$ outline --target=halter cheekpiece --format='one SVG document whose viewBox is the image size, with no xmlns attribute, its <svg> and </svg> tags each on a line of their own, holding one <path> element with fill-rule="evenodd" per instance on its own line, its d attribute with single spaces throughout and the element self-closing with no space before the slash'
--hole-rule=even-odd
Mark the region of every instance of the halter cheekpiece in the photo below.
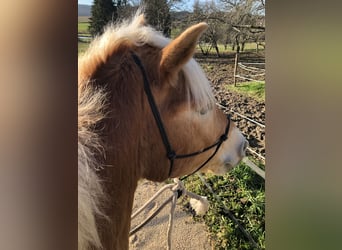
<svg viewBox="0 0 342 250">
<path fill-rule="evenodd" d="M 132 52 L 132 57 L 134 61 L 140 69 L 143 77 L 144 86 L 144 90 L 146 95 L 152 112 L 159 130 L 164 145 L 166 149 L 167 155 L 166 155 L 170 162 L 169 177 L 170 177 L 174 163 L 174 160 L 177 159 L 192 157 L 198 155 L 207 151 L 215 147 L 215 150 L 211 156 L 202 164 L 194 171 L 190 174 L 180 179 L 184 179 L 188 176 L 193 174 L 198 171 L 202 168 L 215 156 L 223 142 L 228 139 L 228 134 L 230 126 L 230 114 L 227 115 L 227 125 L 224 132 L 215 143 L 201 150 L 192 153 L 179 155 L 173 150 L 168 138 L 166 131 L 156 104 L 151 90 L 149 82 L 147 78 L 146 72 L 138 56 Z"/>
</svg>

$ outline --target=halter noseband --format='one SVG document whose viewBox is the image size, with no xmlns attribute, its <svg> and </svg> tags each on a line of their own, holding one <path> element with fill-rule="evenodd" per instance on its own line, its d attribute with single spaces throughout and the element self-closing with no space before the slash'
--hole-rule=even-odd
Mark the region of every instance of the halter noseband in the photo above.
<svg viewBox="0 0 342 250">
<path fill-rule="evenodd" d="M 230 115 L 227 115 L 227 119 L 228 121 L 226 126 L 225 131 L 215 143 L 201 150 L 191 153 L 187 154 L 179 155 L 173 150 L 170 143 L 164 126 L 159 112 L 152 93 L 149 82 L 147 78 L 146 72 L 138 56 L 133 53 L 132 52 L 132 56 L 134 61 L 140 69 L 143 77 L 144 86 L 144 90 L 146 95 L 148 99 L 149 104 L 157 125 L 162 139 L 167 152 L 167 157 L 170 161 L 169 176 L 170 177 L 174 163 L 174 160 L 177 159 L 192 157 L 198 155 L 207 151 L 215 147 L 215 150 L 211 156 L 202 164 L 194 171 L 190 174 L 180 179 L 182 180 L 198 171 L 202 168 L 215 156 L 223 142 L 228 139 L 228 134 L 230 126 Z"/>
</svg>

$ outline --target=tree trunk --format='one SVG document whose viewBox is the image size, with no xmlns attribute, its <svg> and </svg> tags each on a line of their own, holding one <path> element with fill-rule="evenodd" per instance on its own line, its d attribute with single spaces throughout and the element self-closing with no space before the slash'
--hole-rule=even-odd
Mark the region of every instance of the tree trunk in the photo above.
<svg viewBox="0 0 342 250">
<path fill-rule="evenodd" d="M 217 56 L 220 57 L 219 49 L 216 42 L 215 41 L 213 45 L 216 51 Z"/>
<path fill-rule="evenodd" d="M 259 51 L 259 44 L 260 43 L 256 42 L 256 53 L 260 52 Z"/>
</svg>

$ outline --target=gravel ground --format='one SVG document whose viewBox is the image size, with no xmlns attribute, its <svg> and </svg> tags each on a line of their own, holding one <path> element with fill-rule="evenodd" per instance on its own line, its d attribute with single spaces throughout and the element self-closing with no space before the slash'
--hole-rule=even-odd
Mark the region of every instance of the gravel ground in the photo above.
<svg viewBox="0 0 342 250">
<path fill-rule="evenodd" d="M 176 206 L 172 235 L 172 250 L 208 250 L 213 249 L 209 241 L 209 238 L 206 227 L 204 223 L 195 222 L 192 218 L 192 215 L 183 211 L 181 205 Z M 160 250 L 167 249 L 167 235 L 168 221 L 170 209 L 170 205 L 167 205 L 162 211 L 139 231 L 134 235 L 130 237 L 130 249 L 137 250 L 145 249 L 152 250 Z M 161 183 L 156 183 L 144 180 L 139 183 L 135 196 L 133 211 L 135 211 L 141 206 L 165 184 Z M 132 227 L 143 221 L 149 212 L 144 212 L 132 221 Z M 161 204 L 172 192 L 167 192 L 156 201 L 157 204 Z"/>
</svg>

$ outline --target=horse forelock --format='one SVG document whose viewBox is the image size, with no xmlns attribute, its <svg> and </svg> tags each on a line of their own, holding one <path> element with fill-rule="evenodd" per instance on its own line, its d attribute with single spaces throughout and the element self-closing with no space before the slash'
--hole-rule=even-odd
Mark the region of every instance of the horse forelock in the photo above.
<svg viewBox="0 0 342 250">
<path fill-rule="evenodd" d="M 190 59 L 188 63 L 184 65 L 183 70 L 185 74 L 193 100 L 195 104 L 197 111 L 203 108 L 207 109 L 211 109 L 215 103 L 215 99 L 211 88 L 209 82 L 206 77 L 202 69 L 194 59 Z"/>
</svg>

